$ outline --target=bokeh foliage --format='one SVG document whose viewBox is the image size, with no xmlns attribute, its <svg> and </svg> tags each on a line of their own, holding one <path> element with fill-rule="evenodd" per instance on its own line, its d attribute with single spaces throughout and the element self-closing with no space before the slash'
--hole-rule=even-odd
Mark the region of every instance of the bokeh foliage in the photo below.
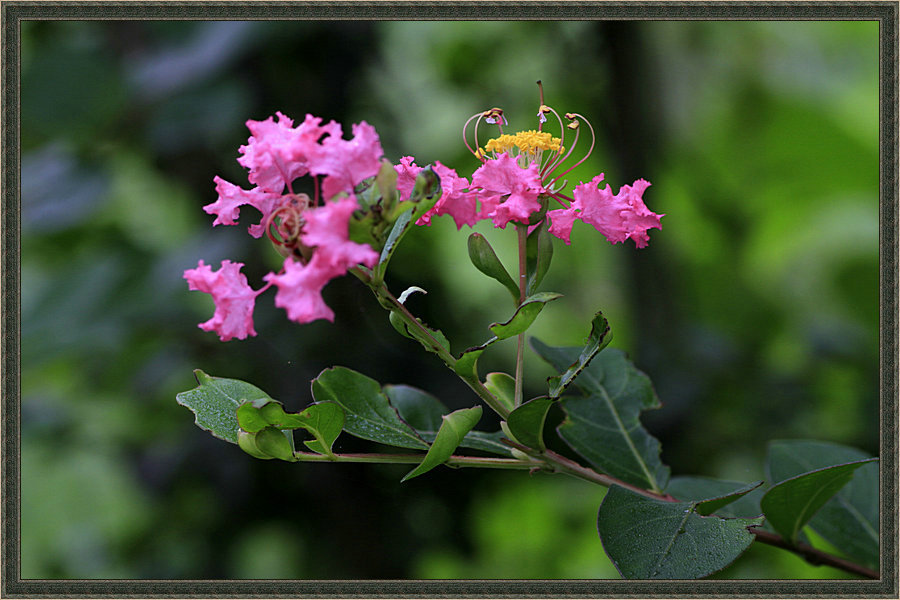
<svg viewBox="0 0 900 600">
<path fill-rule="evenodd" d="M 766 442 L 782 438 L 815 438 L 878 451 L 878 26 L 872 22 L 46 22 L 22 24 L 22 576 L 26 578 L 603 578 L 616 576 L 593 529 L 603 489 L 572 479 L 439 468 L 401 485 L 404 465 L 302 465 L 257 461 L 199 431 L 174 394 L 194 386 L 192 369 L 253 382 L 296 412 L 310 400 L 309 381 L 325 368 L 341 364 L 388 383 L 407 383 L 434 393 L 451 409 L 470 406 L 475 398 L 436 360 L 396 333 L 357 281 L 337 279 L 324 291 L 336 323 L 291 324 L 266 294 L 257 302 L 255 339 L 225 343 L 195 327 L 212 313 L 209 298 L 188 292 L 182 270 L 227 258 L 244 261 L 251 282 L 278 264 L 278 255 L 237 228 L 214 228 L 200 207 L 215 200 L 212 176 L 242 182 L 236 151 L 248 135 L 243 123 L 281 111 L 299 120 L 307 112 L 345 124 L 365 120 L 376 127 L 391 161 L 412 153 L 420 165 L 439 160 L 468 176 L 477 164 L 460 141 L 461 124 L 475 111 L 502 105 L 514 130 L 534 127 L 539 78 L 549 105 L 588 116 L 599 135 L 594 156 L 571 175 L 570 184 L 602 171 L 614 188 L 643 176 L 654 184 L 643 197 L 652 211 L 667 214 L 645 250 L 607 243 L 588 227 L 576 225 L 571 247 L 560 246 L 544 287 L 566 294 L 541 313 L 533 334 L 553 345 L 579 345 L 595 310 L 602 309 L 614 332 L 614 342 L 653 380 L 664 407 L 644 418 L 674 473 L 747 481 L 762 479 Z M 409 298 L 411 308 L 450 337 L 455 353 L 484 341 L 487 324 L 506 318 L 507 292 L 469 265 L 465 238 L 446 217 L 409 234 L 394 258 L 388 284 L 398 292 L 413 284 L 429 291 Z M 837 577 L 784 552 L 755 545 L 723 577 Z M 481 371 L 512 370 L 513 343 L 503 341 L 480 358 Z M 552 371 L 531 354 L 526 394 L 536 395 Z M 477 227 L 509 262 L 514 235 Z M 355 451 L 355 440 L 340 438 L 336 450 Z"/>
</svg>

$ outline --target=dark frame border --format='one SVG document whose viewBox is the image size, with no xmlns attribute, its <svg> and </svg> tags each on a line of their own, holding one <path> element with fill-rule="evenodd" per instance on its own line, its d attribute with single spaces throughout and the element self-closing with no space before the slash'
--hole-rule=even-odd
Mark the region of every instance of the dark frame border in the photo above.
<svg viewBox="0 0 900 600">
<path fill-rule="evenodd" d="M 891 1 L 758 1 L 726 2 L 616 1 L 512 2 L 384 0 L 211 2 L 207 1 L 151 1 L 11 0 L 0 5 L 0 43 L 2 47 L 0 137 L 0 173 L 2 177 L 2 294 L 0 298 L 2 381 L 0 512 L 0 596 L 7 598 L 255 598 L 270 597 L 419 598 L 531 598 L 788 597 L 809 598 L 834 597 L 898 598 L 898 493 L 898 225 L 898 17 L 900 5 Z M 876 581 L 826 580 L 717 580 L 644 582 L 623 580 L 405 580 L 324 581 L 320 580 L 21 580 L 19 567 L 20 417 L 20 161 L 19 150 L 20 22 L 24 20 L 678 20 L 866 20 L 879 22 L 880 101 L 880 269 L 881 543 L 881 579 Z"/>
</svg>

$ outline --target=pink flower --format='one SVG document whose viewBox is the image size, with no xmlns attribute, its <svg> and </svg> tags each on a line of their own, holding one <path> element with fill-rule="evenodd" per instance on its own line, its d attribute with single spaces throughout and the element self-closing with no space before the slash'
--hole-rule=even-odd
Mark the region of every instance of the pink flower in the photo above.
<svg viewBox="0 0 900 600">
<path fill-rule="evenodd" d="M 238 160 L 241 165 L 249 169 L 248 179 L 263 190 L 280 194 L 297 178 L 307 174 L 310 170 L 310 162 L 319 156 L 320 148 L 319 140 L 324 136 L 341 138 L 341 126 L 333 120 L 324 126 L 320 126 L 322 119 L 307 114 L 304 122 L 294 129 L 292 119 L 278 112 L 278 120 L 276 124 L 271 116 L 264 121 L 248 120 L 246 124 L 252 135 L 245 146 L 241 146 L 240 151 L 242 155 Z"/>
<path fill-rule="evenodd" d="M 212 295 L 215 303 L 215 310 L 213 318 L 198 325 L 201 329 L 218 333 L 221 341 L 227 341 L 233 338 L 244 339 L 249 335 L 256 336 L 253 325 L 252 316 L 256 296 L 263 290 L 255 291 L 248 285 L 246 276 L 240 273 L 243 263 L 233 263 L 228 260 L 222 261 L 220 270 L 214 271 L 200 260 L 197 268 L 184 271 L 184 278 L 188 281 L 190 290 L 201 291 Z"/>
<path fill-rule="evenodd" d="M 218 332 L 222 340 L 253 335 L 252 313 L 256 296 L 272 285 L 277 286 L 276 305 L 287 309 L 289 318 L 302 323 L 317 319 L 333 320 L 333 313 L 322 300 L 321 291 L 327 282 L 358 265 L 375 266 L 380 255 L 368 245 L 349 240 L 349 221 L 359 206 L 353 192 L 356 185 L 379 172 L 383 151 L 375 128 L 363 122 L 352 126 L 353 139 L 343 140 L 341 125 L 333 121 L 322 126 L 322 119 L 308 114 L 296 128 L 291 119 L 279 112 L 263 121 L 246 121 L 251 134 L 246 145 L 241 146 L 238 162 L 248 170 L 248 181 L 256 187 L 246 190 L 219 177 L 214 178 L 218 199 L 203 207 L 206 212 L 215 216 L 214 225 L 235 225 L 243 206 L 250 205 L 261 212 L 260 222 L 249 227 L 250 235 L 259 238 L 265 233 L 286 258 L 282 272 L 265 275 L 267 284 L 257 291 L 250 288 L 240 270 L 242 264 L 223 261 L 220 271 L 214 272 L 200 261 L 198 268 L 184 272 L 191 288 L 212 294 L 216 304 L 214 317 L 199 327 Z M 295 193 L 292 187 L 294 180 L 305 175 L 325 176 L 320 186 L 317 177 L 311 194 Z"/>
<path fill-rule="evenodd" d="M 339 134 L 325 138 L 317 152 L 315 159 L 310 164 L 310 172 L 315 175 L 327 175 L 322 184 L 322 191 L 325 198 L 331 198 L 340 192 L 352 192 L 354 187 L 365 179 L 377 174 L 380 168 L 383 151 L 375 128 L 364 121 L 352 125 L 353 139 L 344 141 Z"/>
<path fill-rule="evenodd" d="M 644 248 L 650 239 L 646 232 L 652 228 L 661 228 L 660 219 L 663 215 L 653 213 L 647 208 L 642 199 L 642 193 L 651 185 L 647 180 L 639 179 L 632 186 L 624 185 L 614 196 L 609 185 L 601 189 L 597 189 L 603 175 L 595 177 L 589 184 L 582 183 L 575 187 L 572 208 L 580 210 L 577 218 L 591 225 L 607 238 L 613 244 L 632 239 L 638 248 Z"/>
<path fill-rule="evenodd" d="M 322 288 L 334 277 L 332 267 L 319 254 L 315 254 L 310 262 L 304 266 L 290 258 L 285 259 L 283 274 L 268 273 L 264 278 L 268 283 L 278 286 L 278 291 L 275 297 L 275 305 L 286 310 L 290 320 L 303 324 L 319 319 L 323 319 L 333 322 L 334 314 L 321 297 Z"/>
<path fill-rule="evenodd" d="M 264 233 L 264 223 L 272 212 L 282 203 L 282 195 L 264 191 L 258 187 L 248 191 L 217 176 L 214 180 L 219 197 L 216 202 L 203 206 L 205 213 L 217 215 L 212 225 L 235 225 L 239 215 L 239 207 L 246 205 L 252 206 L 262 213 L 261 223 L 249 226 L 249 231 L 252 236 L 258 238 Z"/>
<path fill-rule="evenodd" d="M 415 185 L 416 176 L 424 169 L 416 165 L 413 157 L 408 156 L 400 158 L 400 164 L 393 166 L 398 175 L 397 184 L 397 189 L 399 193 L 399 197 L 401 201 L 409 200 Z"/>
<path fill-rule="evenodd" d="M 577 207 L 573 206 L 560 209 L 548 210 L 547 215 L 550 221 L 549 233 L 564 241 L 566 245 L 570 245 L 570 236 L 574 221 L 578 217 L 577 212 Z"/>
<path fill-rule="evenodd" d="M 371 267 L 378 261 L 379 255 L 369 245 L 349 241 L 349 221 L 352 214 L 358 207 L 357 199 L 352 196 L 327 203 L 323 206 L 309 209 L 303 214 L 306 224 L 300 238 L 306 246 L 316 248 L 314 258 L 318 257 L 319 268 L 331 268 L 332 277 L 345 274 L 348 269 L 360 264 Z"/>
<path fill-rule="evenodd" d="M 532 213 L 540 210 L 541 206 L 536 198 L 544 191 L 538 166 L 533 163 L 524 168 L 519 165 L 516 159 L 504 152 L 495 159 L 485 161 L 475 172 L 472 177 L 472 188 L 480 188 L 479 196 L 484 205 L 490 207 L 490 212 L 486 212 L 483 206 L 481 213 L 483 218 L 491 218 L 496 228 L 505 228 L 510 221 L 527 223 Z"/>
</svg>

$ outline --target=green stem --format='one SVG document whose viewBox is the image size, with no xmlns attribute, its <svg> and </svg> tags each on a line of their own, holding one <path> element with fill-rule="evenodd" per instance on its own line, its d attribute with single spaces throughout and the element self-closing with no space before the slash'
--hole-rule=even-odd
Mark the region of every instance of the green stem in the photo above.
<svg viewBox="0 0 900 600">
<path fill-rule="evenodd" d="M 421 464 L 425 454 L 361 453 L 352 453 L 336 454 L 329 456 L 316 453 L 298 451 L 293 454 L 298 462 L 330 462 L 363 463 L 406 464 Z M 453 467 L 468 467 L 528 470 L 541 467 L 541 462 L 527 460 L 453 455 L 444 464 Z"/>
<path fill-rule="evenodd" d="M 431 333 L 401 302 L 391 294 L 384 283 L 377 286 L 373 285 L 373 278 L 367 271 L 357 267 L 349 271 L 371 288 L 381 306 L 396 313 L 408 328 L 416 329 L 428 340 L 433 352 L 451 369 L 455 372 L 456 359 Z M 467 376 L 456 373 L 488 406 L 502 417 L 506 418 L 510 412 L 508 408 L 490 392 L 476 376 Z"/>
<path fill-rule="evenodd" d="M 526 257 L 527 225 L 523 224 L 516 224 L 518 243 L 519 290 L 519 306 L 523 303 L 527 296 L 527 268 Z M 519 407 L 522 403 L 523 398 L 524 354 L 525 334 L 522 332 L 517 337 L 517 349 L 515 375 L 514 402 L 514 406 Z"/>
</svg>

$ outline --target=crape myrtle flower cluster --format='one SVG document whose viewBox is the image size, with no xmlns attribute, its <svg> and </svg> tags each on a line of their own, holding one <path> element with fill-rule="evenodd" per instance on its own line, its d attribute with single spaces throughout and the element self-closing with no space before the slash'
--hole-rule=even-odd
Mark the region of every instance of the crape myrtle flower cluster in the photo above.
<svg viewBox="0 0 900 600">
<path fill-rule="evenodd" d="M 217 272 L 200 260 L 197 267 L 183 272 L 190 288 L 213 295 L 215 314 L 199 328 L 217 333 L 222 341 L 256 335 L 252 318 L 256 297 L 273 285 L 277 287 L 275 305 L 286 310 L 290 320 L 304 324 L 319 319 L 333 320 L 334 314 L 320 296 L 327 282 L 360 265 L 372 268 L 379 260 L 379 249 L 350 239 L 350 221 L 362 206 L 354 191 L 360 183 L 378 174 L 383 165 L 383 151 L 375 128 L 364 122 L 352 125 L 352 139 L 344 140 L 341 125 L 334 121 L 322 126 L 322 119 L 308 114 L 296 128 L 291 119 L 280 113 L 263 121 L 246 121 L 251 134 L 247 144 L 240 147 L 238 162 L 248 170 L 249 190 L 215 177 L 217 200 L 203 209 L 216 217 L 212 225 L 235 225 L 241 208 L 248 205 L 261 213 L 260 221 L 247 230 L 256 239 L 266 235 L 285 257 L 281 270 L 264 276 L 265 285 L 254 291 L 241 271 L 243 264 L 224 260 Z M 481 163 L 469 180 L 437 161 L 432 168 L 440 179 L 442 194 L 435 204 L 418 218 L 416 225 L 430 225 L 432 217 L 449 214 L 459 229 L 489 218 L 496 228 L 505 228 L 510 222 L 535 227 L 548 218 L 550 233 L 568 243 L 575 219 L 590 224 L 614 244 L 630 239 L 640 248 L 648 244 L 647 230 L 660 227 L 660 216 L 647 209 L 641 196 L 650 184 L 642 178 L 614 194 L 608 184 L 600 189 L 603 173 L 574 187 L 571 197 L 563 193 L 567 181 L 561 179 L 588 158 L 594 146 L 593 129 L 582 115 L 566 113 L 567 125 L 555 110 L 545 105 L 541 97 L 538 129 L 505 134 L 503 110 L 495 108 L 472 115 L 463 128 L 464 143 Z M 399 201 L 409 200 L 420 170 L 411 156 L 405 156 L 394 167 Z M 592 140 L 587 153 L 563 170 L 577 143 L 581 121 L 590 129 Z M 500 136 L 478 145 L 478 126 L 483 121 L 498 128 Z M 308 176 L 313 178 L 313 197 L 293 190 L 296 179 Z M 554 137 L 541 129 L 551 113 L 559 123 L 562 137 Z M 566 130 L 575 133 L 569 150 L 564 146 Z M 473 122 L 475 149 L 469 144 L 468 128 Z"/>
<path fill-rule="evenodd" d="M 274 303 L 287 311 L 288 318 L 301 324 L 320 319 L 333 320 L 334 314 L 321 297 L 321 291 L 328 282 L 360 264 L 373 266 L 380 256 L 368 245 L 351 241 L 348 234 L 350 217 L 359 205 L 353 192 L 356 185 L 379 171 L 383 154 L 379 139 L 373 127 L 364 122 L 352 125 L 353 139 L 342 139 L 342 127 L 334 121 L 322 126 L 321 119 L 308 115 L 296 128 L 288 117 L 277 112 L 278 120 L 247 121 L 252 136 L 240 150 L 239 163 L 249 170 L 248 181 L 256 186 L 247 191 L 216 176 L 217 201 L 204 207 L 207 213 L 216 215 L 213 225 L 235 225 L 241 206 L 249 205 L 261 212 L 261 221 L 249 227 L 249 233 L 257 238 L 265 234 L 286 253 L 282 270 L 264 276 L 266 284 L 258 290 L 253 290 L 240 270 L 244 264 L 225 261 L 217 272 L 200 260 L 197 268 L 185 271 L 184 276 L 191 289 L 212 294 L 216 308 L 213 318 L 199 325 L 201 329 L 217 332 L 223 341 L 255 335 L 252 317 L 256 297 L 272 285 L 278 288 Z M 314 199 L 303 193 L 294 193 L 293 184 L 296 179 L 308 175 L 314 178 Z"/>
</svg>

